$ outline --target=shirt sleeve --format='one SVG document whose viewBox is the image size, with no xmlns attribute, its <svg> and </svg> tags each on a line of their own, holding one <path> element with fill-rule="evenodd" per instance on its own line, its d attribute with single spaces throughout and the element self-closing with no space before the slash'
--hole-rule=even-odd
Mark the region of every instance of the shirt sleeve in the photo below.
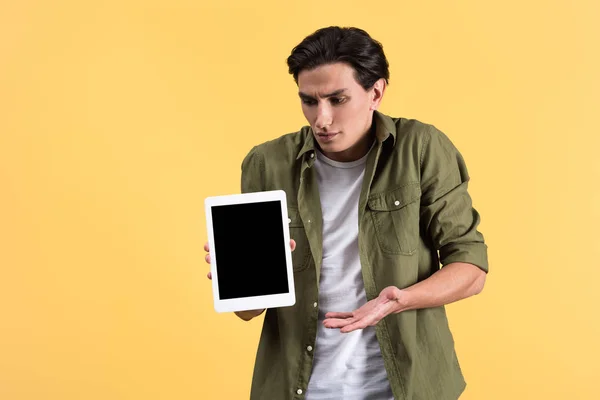
<svg viewBox="0 0 600 400">
<path fill-rule="evenodd" d="M 487 273 L 488 269 L 487 246 L 484 241 L 484 237 L 477 229 L 480 222 L 480 215 L 472 205 L 472 200 L 467 189 L 470 178 L 463 157 L 447 136 L 433 126 L 429 126 L 423 136 L 420 158 L 421 184 L 422 194 L 420 216 L 422 225 L 439 254 L 442 266 L 455 262 L 463 262 L 475 265 Z"/>
<path fill-rule="evenodd" d="M 264 158 L 257 148 L 255 145 L 245 157 L 241 166 L 241 192 L 245 193 L 262 191 L 264 186 L 263 178 L 264 176 Z"/>
</svg>

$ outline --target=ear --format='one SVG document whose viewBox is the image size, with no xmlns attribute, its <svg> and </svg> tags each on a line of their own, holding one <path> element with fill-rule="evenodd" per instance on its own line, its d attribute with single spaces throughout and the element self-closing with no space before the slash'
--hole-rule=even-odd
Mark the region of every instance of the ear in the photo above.
<svg viewBox="0 0 600 400">
<path fill-rule="evenodd" d="M 373 86 L 370 91 L 371 98 L 370 105 L 370 110 L 377 110 L 382 100 L 386 87 L 386 82 L 384 78 L 380 78 Z"/>
</svg>

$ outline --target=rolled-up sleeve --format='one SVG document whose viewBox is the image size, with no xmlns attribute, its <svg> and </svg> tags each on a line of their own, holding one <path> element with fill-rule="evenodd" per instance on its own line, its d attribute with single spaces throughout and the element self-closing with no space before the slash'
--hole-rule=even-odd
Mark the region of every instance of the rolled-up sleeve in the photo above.
<svg viewBox="0 0 600 400">
<path fill-rule="evenodd" d="M 422 136 L 420 159 L 421 183 L 422 195 L 420 213 L 421 223 L 434 246 L 439 253 L 442 266 L 457 262 L 469 263 L 475 265 L 487 273 L 489 269 L 488 265 L 487 248 L 483 235 L 477 230 L 480 223 L 480 216 L 473 206 L 468 190 L 469 176 L 466 165 L 462 156 L 447 136 L 433 126 L 428 129 Z"/>
</svg>

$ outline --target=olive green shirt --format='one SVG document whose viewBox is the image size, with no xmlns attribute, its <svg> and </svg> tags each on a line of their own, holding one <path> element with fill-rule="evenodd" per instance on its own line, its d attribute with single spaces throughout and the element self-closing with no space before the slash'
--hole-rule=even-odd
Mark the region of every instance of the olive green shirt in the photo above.
<svg viewBox="0 0 600 400">
<path fill-rule="evenodd" d="M 488 272 L 487 248 L 482 235 L 477 229 L 480 219 L 467 190 L 469 176 L 462 156 L 448 138 L 433 126 L 414 120 L 389 117 L 376 111 L 373 118 L 376 141 L 368 155 L 359 204 L 359 253 L 367 300 L 375 299 L 385 287 L 392 285 L 402 289 L 426 279 L 445 265 L 455 262 L 471 263 Z M 287 193 L 290 234 L 297 244 L 293 257 L 296 304 L 290 307 L 268 309 L 265 315 L 252 381 L 251 400 L 274 400 L 303 399 L 310 378 L 317 330 L 319 277 L 322 258 L 322 216 L 315 167 L 315 143 L 311 128 L 307 126 L 300 130 L 254 147 L 242 162 L 242 193 L 281 189 Z M 379 321 L 375 329 L 390 384 L 395 398 L 405 400 L 456 400 L 464 390 L 465 384 L 457 358 L 444 306 L 394 313 Z M 345 312 L 354 310 L 324 310 Z M 251 266 L 259 269 L 261 264 Z"/>
</svg>

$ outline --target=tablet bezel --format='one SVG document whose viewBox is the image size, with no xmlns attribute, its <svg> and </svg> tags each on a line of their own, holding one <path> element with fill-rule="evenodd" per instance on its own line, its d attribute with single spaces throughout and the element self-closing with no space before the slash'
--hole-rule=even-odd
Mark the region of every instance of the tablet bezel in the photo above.
<svg viewBox="0 0 600 400">
<path fill-rule="evenodd" d="M 268 191 L 208 197 L 205 200 L 206 223 L 211 259 L 211 270 L 214 307 L 217 312 L 227 312 L 291 306 L 295 304 L 295 293 L 291 251 L 290 244 L 289 221 L 286 194 L 283 190 Z M 219 294 L 217 264 L 218 266 L 218 254 L 215 249 L 212 213 L 212 207 L 217 206 L 266 202 L 279 201 L 281 208 L 281 212 L 284 242 L 280 245 L 284 246 L 288 281 L 288 292 L 285 293 L 228 299 L 220 299 Z M 248 255 L 250 264 L 255 254 Z M 259 259 L 254 261 L 258 263 Z"/>
</svg>

